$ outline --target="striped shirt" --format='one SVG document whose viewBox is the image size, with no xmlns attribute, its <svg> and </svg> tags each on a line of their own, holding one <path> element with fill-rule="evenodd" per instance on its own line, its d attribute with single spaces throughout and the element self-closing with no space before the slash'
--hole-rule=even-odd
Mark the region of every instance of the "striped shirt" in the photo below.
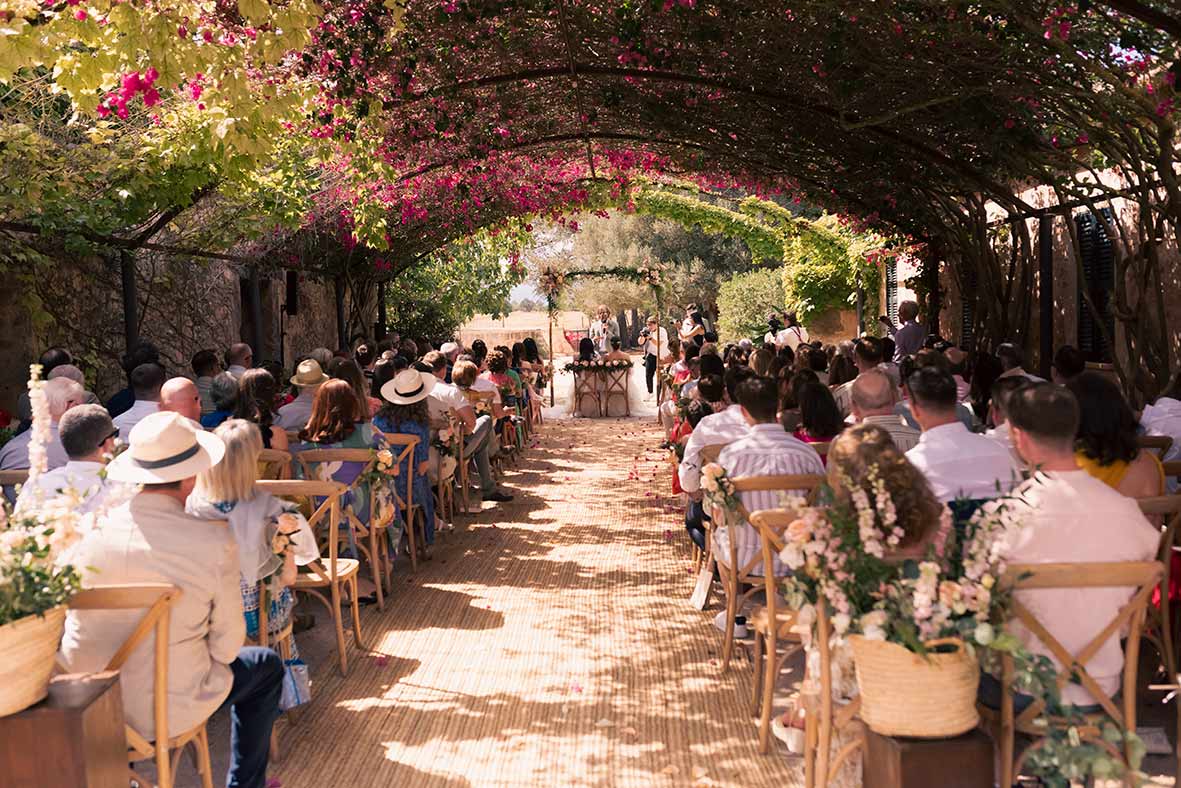
<svg viewBox="0 0 1181 788">
<path fill-rule="evenodd" d="M 718 461 L 731 479 L 755 476 L 811 474 L 824 475 L 824 469 L 819 454 L 810 446 L 784 431 L 778 423 L 752 425 L 747 436 L 733 442 L 721 451 Z M 761 542 L 757 530 L 746 521 L 729 528 L 717 528 L 714 533 L 714 554 L 719 563 L 728 564 L 730 560 L 730 539 L 733 532 L 737 540 L 737 569 L 744 567 L 761 553 Z M 784 491 L 754 491 L 740 493 L 739 497 L 748 512 L 779 508 Z M 785 570 L 776 554 L 773 565 L 776 576 L 784 574 Z M 763 575 L 763 565 L 760 561 L 751 574 Z M 808 490 L 785 491 L 795 495 L 806 495 Z"/>
<path fill-rule="evenodd" d="M 876 425 L 888 432 L 898 450 L 904 453 L 919 443 L 920 431 L 905 423 L 899 415 L 878 415 L 876 416 L 867 416 L 862 419 L 862 423 Z"/>
<path fill-rule="evenodd" d="M 701 451 L 706 446 L 721 444 L 729 444 L 748 435 L 748 428 L 740 406 L 735 404 L 718 413 L 704 417 L 690 435 L 685 447 L 683 458 L 678 470 L 679 481 L 683 490 L 688 493 L 700 491 L 700 479 L 702 466 Z"/>
</svg>

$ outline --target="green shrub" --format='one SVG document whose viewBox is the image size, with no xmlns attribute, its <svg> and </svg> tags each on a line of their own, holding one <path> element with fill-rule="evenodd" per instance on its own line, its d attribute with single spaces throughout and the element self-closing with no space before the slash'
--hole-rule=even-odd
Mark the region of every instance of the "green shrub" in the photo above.
<svg viewBox="0 0 1181 788">
<path fill-rule="evenodd" d="M 774 267 L 735 275 L 722 283 L 717 298 L 720 339 L 724 341 L 735 341 L 746 338 L 759 342 L 767 330 L 767 315 L 773 311 L 782 311 L 784 304 L 783 267 Z"/>
</svg>

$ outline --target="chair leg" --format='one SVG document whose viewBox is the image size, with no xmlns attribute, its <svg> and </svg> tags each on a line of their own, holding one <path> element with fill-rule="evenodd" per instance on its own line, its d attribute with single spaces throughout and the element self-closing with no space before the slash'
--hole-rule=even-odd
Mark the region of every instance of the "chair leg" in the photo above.
<svg viewBox="0 0 1181 788">
<path fill-rule="evenodd" d="M 769 749 L 769 740 L 773 710 L 775 686 L 779 671 L 779 657 L 777 647 L 777 641 L 773 631 L 767 639 L 764 657 L 764 677 L 762 681 L 762 688 L 763 692 L 760 721 L 759 736 L 759 754 L 766 754 Z"/>
<path fill-rule="evenodd" d="M 281 751 L 279 745 L 277 728 L 272 727 L 269 746 L 269 752 L 268 763 L 276 764 L 281 761 Z"/>
<path fill-rule="evenodd" d="M 727 582 L 726 621 L 724 636 L 722 662 L 722 671 L 728 671 L 733 653 L 735 621 L 738 607 L 737 583 Z"/>
<path fill-rule="evenodd" d="M 364 648 L 361 631 L 359 610 L 357 577 L 355 574 L 350 581 L 351 592 L 350 593 L 352 618 L 352 626 L 355 643 L 358 649 Z"/>
<path fill-rule="evenodd" d="M 348 674 L 347 656 L 343 628 L 342 615 L 340 607 L 341 603 L 341 596 L 340 583 L 331 583 L 330 590 L 331 598 L 332 616 L 335 629 L 339 658 L 339 667 L 342 677 Z"/>
<path fill-rule="evenodd" d="M 805 788 L 816 788 L 816 766 L 815 762 L 818 748 L 817 733 L 817 723 L 814 713 L 807 713 L 805 719 L 805 751 L 804 755 L 805 767 Z M 799 699 L 802 703 L 802 694 Z"/>
<path fill-rule="evenodd" d="M 764 639 L 761 632 L 755 631 L 754 636 L 754 648 L 752 662 L 753 673 L 752 677 L 751 708 L 752 717 L 759 714 L 759 700 L 761 696 L 761 685 L 763 672 L 761 668 L 761 664 L 763 657 L 763 647 Z"/>
<path fill-rule="evenodd" d="M 377 603 L 379 610 L 384 611 L 384 592 L 383 585 L 384 569 L 382 555 L 379 545 L 378 527 L 371 522 L 368 528 L 368 534 L 370 549 L 370 569 L 375 588 Z"/>
<path fill-rule="evenodd" d="M 412 571 L 416 571 L 418 559 L 417 548 L 417 542 L 414 525 L 414 518 L 413 511 L 404 511 L 404 515 L 403 519 L 405 524 L 412 567 Z"/>
</svg>

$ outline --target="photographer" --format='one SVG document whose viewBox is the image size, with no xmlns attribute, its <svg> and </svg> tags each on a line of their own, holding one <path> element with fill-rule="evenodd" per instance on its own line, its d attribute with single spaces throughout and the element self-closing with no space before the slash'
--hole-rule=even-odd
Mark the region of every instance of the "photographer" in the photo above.
<svg viewBox="0 0 1181 788">
<path fill-rule="evenodd" d="M 658 362 L 658 353 L 667 353 L 669 349 L 669 340 L 667 332 L 663 327 L 658 327 L 658 322 L 656 316 L 649 316 L 646 322 L 646 327 L 640 332 L 645 358 L 645 376 L 648 394 L 652 396 L 654 389 L 654 380 Z"/>
</svg>

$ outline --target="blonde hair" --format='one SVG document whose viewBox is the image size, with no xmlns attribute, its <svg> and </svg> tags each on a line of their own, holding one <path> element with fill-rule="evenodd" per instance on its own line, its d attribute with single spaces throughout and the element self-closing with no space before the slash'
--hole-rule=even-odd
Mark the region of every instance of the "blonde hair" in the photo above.
<svg viewBox="0 0 1181 788">
<path fill-rule="evenodd" d="M 918 543 L 939 527 L 943 507 L 924 476 L 898 449 L 889 433 L 877 425 L 861 423 L 847 428 L 833 440 L 827 455 L 828 480 L 838 498 L 848 501 L 853 488 L 860 488 L 874 501 L 874 477 L 882 481 L 894 505 L 897 517 L 896 525 L 904 531 L 899 547 L 907 547 Z"/>
<path fill-rule="evenodd" d="M 198 475 L 195 490 L 200 497 L 212 502 L 244 501 L 252 499 L 255 494 L 255 483 L 258 477 L 258 460 L 263 447 L 261 435 L 257 425 L 242 419 L 231 419 L 222 423 L 214 432 L 225 443 L 225 453 L 221 462 Z"/>
<path fill-rule="evenodd" d="M 455 385 L 463 389 L 468 389 L 473 385 L 478 375 L 478 369 L 471 361 L 456 361 L 452 371 L 452 380 Z"/>
</svg>

